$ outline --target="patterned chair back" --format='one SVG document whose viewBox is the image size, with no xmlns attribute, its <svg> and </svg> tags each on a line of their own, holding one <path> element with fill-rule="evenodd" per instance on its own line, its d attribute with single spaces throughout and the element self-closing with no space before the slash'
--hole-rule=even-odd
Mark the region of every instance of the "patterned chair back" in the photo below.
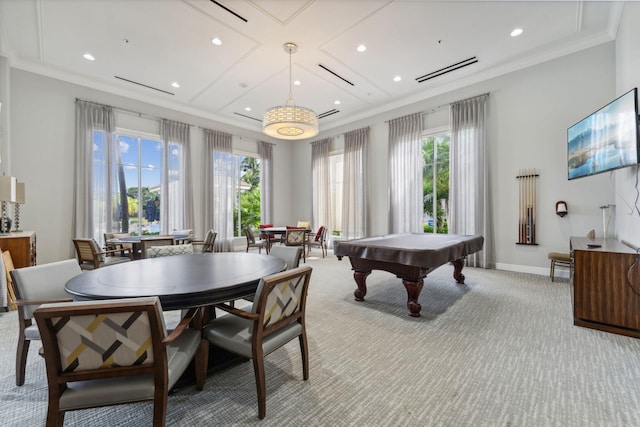
<svg viewBox="0 0 640 427">
<path fill-rule="evenodd" d="M 194 254 L 193 245 L 189 243 L 190 244 L 175 245 L 157 246 L 153 246 L 147 249 L 147 258 L 151 258 L 168 256 L 181 255 Z"/>
<path fill-rule="evenodd" d="M 91 301 L 68 303 L 44 304 L 37 309 L 34 314 L 41 331 L 45 355 L 49 355 L 47 362 L 47 373 L 71 381 L 76 377 L 81 377 L 84 371 L 91 371 L 95 378 L 104 378 L 127 375 L 127 367 L 131 368 L 131 373 L 154 373 L 154 360 L 163 354 L 161 341 L 167 335 L 158 297 L 113 300 L 98 302 Z"/>
<path fill-rule="evenodd" d="M 147 257 L 148 251 L 151 247 L 158 246 L 163 246 L 174 245 L 175 242 L 173 237 L 155 237 L 151 238 L 145 238 L 141 239 L 141 247 L 142 257 L 145 258 Z"/>
<path fill-rule="evenodd" d="M 256 291 L 252 312 L 259 315 L 259 320 L 255 323 L 261 336 L 267 335 L 293 322 L 304 323 L 307 294 L 312 267 L 307 266 L 292 269 L 263 278 L 260 282 Z M 254 326 L 249 331 L 254 334 Z"/>
<path fill-rule="evenodd" d="M 290 246 L 304 245 L 305 241 L 306 231 L 305 229 L 286 229 L 285 245 Z"/>
</svg>

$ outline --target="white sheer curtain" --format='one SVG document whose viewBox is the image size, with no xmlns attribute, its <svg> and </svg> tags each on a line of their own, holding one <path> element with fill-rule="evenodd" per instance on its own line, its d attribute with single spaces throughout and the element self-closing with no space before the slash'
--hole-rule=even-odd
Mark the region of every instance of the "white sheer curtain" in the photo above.
<svg viewBox="0 0 640 427">
<path fill-rule="evenodd" d="M 348 239 L 366 237 L 368 232 L 367 185 L 367 152 L 369 128 L 367 127 L 345 133 L 345 142 L 343 172 L 343 196 L 341 237 Z"/>
<path fill-rule="evenodd" d="M 272 223 L 273 219 L 273 144 L 260 141 L 258 143 L 258 152 L 260 159 L 260 203 L 261 223 Z"/>
<path fill-rule="evenodd" d="M 389 196 L 390 200 L 389 223 L 389 229 L 390 233 L 424 232 L 423 223 L 423 209 L 422 140 L 422 113 L 415 113 L 389 121 Z"/>
<path fill-rule="evenodd" d="M 111 200 L 110 188 L 109 184 L 111 144 L 115 127 L 115 121 L 112 107 L 80 100 L 76 100 L 75 162 L 74 197 L 73 225 L 75 237 L 92 237 L 101 242 L 101 234 L 112 228 L 112 219 L 108 208 L 109 204 L 100 201 Z M 94 163 L 94 149 L 97 138 L 102 138 L 105 147 L 102 151 L 105 157 Z"/>
<path fill-rule="evenodd" d="M 164 155 L 165 163 L 162 173 L 162 193 L 160 211 L 160 219 L 161 233 L 169 233 L 174 230 L 193 229 L 193 202 L 190 151 L 190 125 L 163 119 L 161 123 L 161 133 L 164 143 Z"/>
<path fill-rule="evenodd" d="M 223 132 L 204 129 L 205 151 L 204 161 L 205 181 L 205 216 L 204 221 L 205 229 L 212 229 L 218 233 L 215 245 L 216 252 L 233 251 L 233 212 L 235 196 L 235 159 L 232 153 L 232 135 Z"/>
<path fill-rule="evenodd" d="M 312 225 L 316 230 L 321 226 L 327 227 L 328 235 L 333 231 L 334 224 L 331 224 L 331 214 L 332 210 L 331 201 L 330 151 L 331 138 L 312 142 Z"/>
<path fill-rule="evenodd" d="M 487 151 L 487 138 L 488 94 L 456 102 L 451 104 L 450 120 L 451 126 L 450 151 L 450 177 L 449 232 L 453 234 L 466 234 L 483 235 L 485 239 L 483 251 L 477 253 L 467 257 L 467 264 L 476 267 L 490 268 L 494 265 L 492 226 L 490 207 L 489 174 Z"/>
</svg>

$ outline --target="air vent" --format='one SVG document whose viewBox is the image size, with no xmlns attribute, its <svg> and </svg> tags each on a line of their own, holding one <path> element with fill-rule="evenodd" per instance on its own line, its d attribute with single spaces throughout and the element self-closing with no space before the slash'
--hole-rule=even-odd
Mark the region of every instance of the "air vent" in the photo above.
<svg viewBox="0 0 640 427">
<path fill-rule="evenodd" d="M 318 64 L 321 68 L 342 80 L 352 86 L 356 86 L 353 83 L 341 76 L 337 73 L 325 66 L 321 64 Z"/>
<path fill-rule="evenodd" d="M 117 79 L 141 86 L 147 88 L 167 94 L 174 96 L 175 94 L 171 92 L 157 88 L 138 82 L 134 81 L 118 76 L 113 76 Z"/>
<path fill-rule="evenodd" d="M 318 115 L 318 118 L 321 119 L 329 116 L 340 112 L 340 111 L 336 109 L 332 109 L 332 110 L 327 111 Z"/>
<path fill-rule="evenodd" d="M 242 113 L 234 112 L 234 114 L 238 115 L 245 118 L 253 120 L 260 122 L 263 120 L 243 114 Z"/>
<path fill-rule="evenodd" d="M 249 21 L 248 20 L 240 15 L 234 12 L 230 9 L 223 5 L 217 1 L 213 0 L 210 0 L 211 2 L 237 18 L 245 22 L 245 23 Z"/>
<path fill-rule="evenodd" d="M 436 77 L 441 76 L 448 73 L 456 70 L 473 64 L 478 62 L 478 60 L 475 56 L 451 65 L 435 71 L 416 78 L 415 80 L 421 83 Z"/>
</svg>

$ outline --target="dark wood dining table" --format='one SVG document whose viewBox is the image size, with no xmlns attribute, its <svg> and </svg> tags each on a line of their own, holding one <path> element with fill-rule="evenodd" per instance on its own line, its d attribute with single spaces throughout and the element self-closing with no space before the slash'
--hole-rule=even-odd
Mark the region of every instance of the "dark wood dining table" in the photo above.
<svg viewBox="0 0 640 427">
<path fill-rule="evenodd" d="M 158 296 L 165 311 L 204 306 L 233 300 L 253 295 L 261 278 L 284 270 L 287 264 L 278 257 L 252 253 L 230 252 L 228 253 L 206 253 L 153 258 L 118 264 L 86 272 L 73 278 L 66 283 L 65 289 L 76 300 L 100 300 L 104 299 Z"/>
</svg>

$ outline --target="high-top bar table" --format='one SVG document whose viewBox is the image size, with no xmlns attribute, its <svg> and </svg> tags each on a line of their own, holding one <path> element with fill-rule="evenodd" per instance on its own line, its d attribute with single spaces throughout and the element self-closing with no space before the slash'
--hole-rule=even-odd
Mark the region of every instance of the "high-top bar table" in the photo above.
<svg viewBox="0 0 640 427">
<path fill-rule="evenodd" d="M 351 263 L 357 288 L 354 293 L 356 301 L 363 301 L 367 291 L 366 286 L 366 279 L 372 270 L 383 270 L 394 274 L 401 278 L 408 295 L 407 306 L 411 317 L 420 317 L 421 306 L 418 302 L 418 298 L 423 286 L 426 275 L 445 263 L 451 262 L 454 266 L 454 278 L 459 284 L 463 284 L 465 279 L 462 270 L 466 256 L 482 250 L 484 240 L 482 236 L 470 235 L 435 234 L 418 233 L 387 235 L 337 242 L 334 253 L 340 259 L 344 256 L 348 256 Z"/>
</svg>

